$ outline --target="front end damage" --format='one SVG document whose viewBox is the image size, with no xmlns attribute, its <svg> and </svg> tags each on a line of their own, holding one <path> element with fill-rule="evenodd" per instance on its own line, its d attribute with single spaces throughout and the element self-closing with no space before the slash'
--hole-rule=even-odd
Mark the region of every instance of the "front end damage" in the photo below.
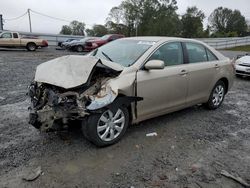
<svg viewBox="0 0 250 188">
<path fill-rule="evenodd" d="M 117 69 L 113 69 L 103 64 L 101 60 L 95 60 L 95 63 L 91 58 L 91 66 L 93 62 L 95 65 L 89 70 L 88 74 L 85 70 L 84 75 L 89 77 L 83 79 L 82 84 L 72 85 L 68 88 L 69 84 L 65 82 L 59 82 L 52 79 L 51 83 L 45 79 L 41 79 L 42 77 L 38 66 L 35 81 L 29 86 L 28 95 L 31 100 L 29 123 L 38 129 L 45 132 L 61 129 L 70 120 L 81 120 L 88 116 L 92 112 L 110 104 L 115 100 L 118 94 L 117 91 L 113 91 L 111 87 L 107 84 L 109 80 L 118 76 L 122 70 Z M 71 77 L 68 78 L 73 84 L 72 80 L 77 77 L 77 81 L 79 81 L 79 69 L 77 73 L 73 68 L 74 66 L 71 60 L 70 71 Z M 84 64 L 84 60 L 90 62 L 90 58 L 82 58 Z M 60 69 L 60 74 L 65 70 Z M 53 68 L 53 63 L 49 66 Z M 59 63 L 58 59 L 56 63 Z M 85 66 L 89 66 L 87 63 Z M 66 67 L 67 70 L 70 67 Z"/>
</svg>

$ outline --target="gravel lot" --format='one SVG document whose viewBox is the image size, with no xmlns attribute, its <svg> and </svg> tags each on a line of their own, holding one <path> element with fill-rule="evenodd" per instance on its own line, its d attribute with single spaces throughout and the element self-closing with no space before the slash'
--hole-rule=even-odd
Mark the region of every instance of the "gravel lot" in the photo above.
<svg viewBox="0 0 250 188">
<path fill-rule="evenodd" d="M 220 173 L 223 169 L 234 175 L 239 176 L 250 184 L 250 78 L 236 79 L 233 87 L 226 97 L 223 105 L 217 111 L 209 111 L 200 106 L 196 106 L 177 112 L 146 121 L 129 128 L 126 135 L 118 144 L 105 148 L 97 148 L 85 140 L 78 128 L 70 131 L 68 136 L 63 138 L 55 133 L 41 134 L 28 124 L 28 113 L 27 108 L 29 103 L 25 95 L 27 86 L 33 78 L 36 66 L 45 61 L 70 53 L 49 48 L 30 52 L 23 50 L 0 51 L 0 152 L 0 187 L 42 187 L 58 187 L 63 188 L 76 187 L 109 187 L 113 188 L 122 187 L 126 188 L 135 187 L 188 187 L 192 188 L 211 187 L 242 188 L 240 184 L 230 179 L 223 177 Z M 36 168 L 41 165 L 43 173 L 34 181 L 29 182 L 22 180 L 30 171 Z M 239 52 L 222 52 L 229 57 L 234 57 Z M 153 137 L 146 137 L 146 133 L 157 132 L 159 136 Z"/>
</svg>

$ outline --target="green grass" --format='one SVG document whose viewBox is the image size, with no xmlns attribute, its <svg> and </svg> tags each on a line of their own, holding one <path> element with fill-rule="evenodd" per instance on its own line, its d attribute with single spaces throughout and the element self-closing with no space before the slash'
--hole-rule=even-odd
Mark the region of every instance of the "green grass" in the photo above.
<svg viewBox="0 0 250 188">
<path fill-rule="evenodd" d="M 250 52 L 250 45 L 245 45 L 247 46 L 241 46 L 230 48 L 224 49 L 226 50 L 239 51 L 243 51 Z"/>
</svg>

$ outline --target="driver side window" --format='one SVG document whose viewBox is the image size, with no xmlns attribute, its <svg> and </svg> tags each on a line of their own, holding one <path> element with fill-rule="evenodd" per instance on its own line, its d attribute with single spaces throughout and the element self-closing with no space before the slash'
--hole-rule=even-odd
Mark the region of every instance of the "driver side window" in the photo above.
<svg viewBox="0 0 250 188">
<path fill-rule="evenodd" d="M 11 33 L 6 33 L 2 34 L 1 38 L 12 38 L 12 37 Z"/>
<path fill-rule="evenodd" d="M 173 43 L 169 43 L 165 44 L 156 50 L 153 54 L 149 59 L 150 60 L 160 60 L 164 61 L 165 66 L 170 66 L 183 64 L 184 63 L 183 58 L 183 54 L 182 47 L 180 42 L 171 42 Z"/>
</svg>

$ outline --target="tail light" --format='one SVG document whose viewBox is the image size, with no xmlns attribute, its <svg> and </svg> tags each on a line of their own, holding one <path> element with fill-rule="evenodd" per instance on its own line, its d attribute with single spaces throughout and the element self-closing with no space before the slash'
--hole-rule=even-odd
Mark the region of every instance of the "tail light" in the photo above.
<svg viewBox="0 0 250 188">
<path fill-rule="evenodd" d="M 43 46 L 48 46 L 48 42 L 45 40 L 43 40 L 42 43 Z"/>
</svg>

